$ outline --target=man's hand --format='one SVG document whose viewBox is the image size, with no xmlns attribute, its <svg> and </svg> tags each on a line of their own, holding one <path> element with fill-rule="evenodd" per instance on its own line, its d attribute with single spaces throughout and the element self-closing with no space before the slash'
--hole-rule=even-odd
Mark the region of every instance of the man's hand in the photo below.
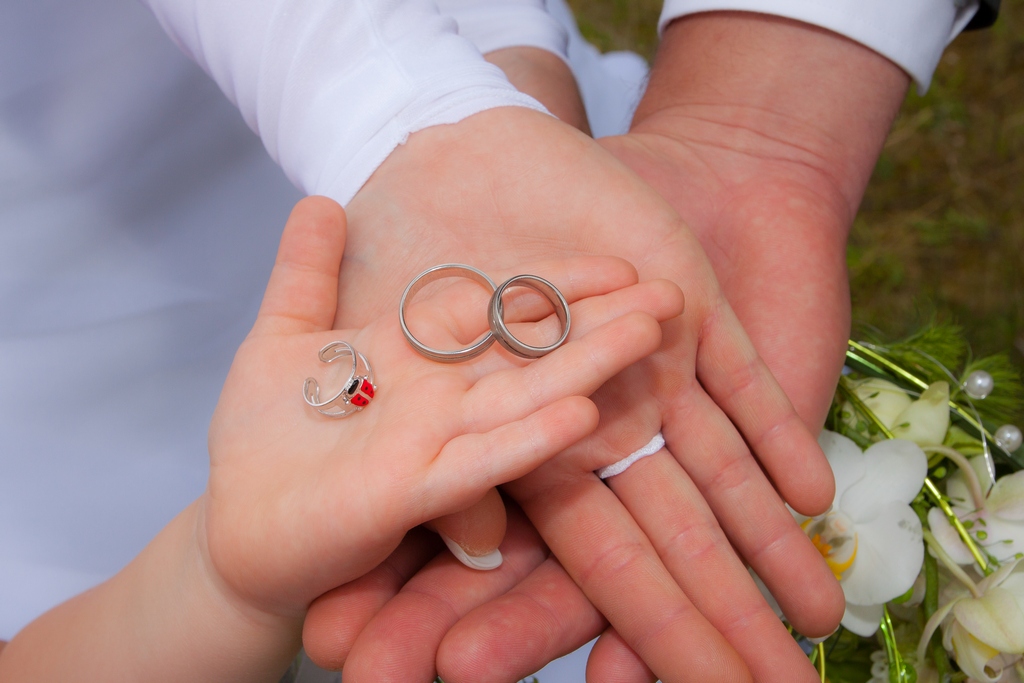
<svg viewBox="0 0 1024 683">
<path fill-rule="evenodd" d="M 667 27 L 646 93 L 627 136 L 602 140 L 602 144 L 659 191 L 694 229 L 745 329 L 805 422 L 816 433 L 821 427 L 830 405 L 849 334 L 849 298 L 845 264 L 845 240 L 878 155 L 907 88 L 908 76 L 898 67 L 867 48 L 828 31 L 779 18 L 746 13 L 716 12 L 685 17 Z M 649 479 L 638 467 L 612 480 L 612 485 L 660 551 L 659 539 L 674 539 L 687 523 L 673 525 L 641 503 L 649 494 Z M 763 650 L 730 636 L 758 680 L 778 680 L 778 668 Z M 757 568 L 799 631 L 800 616 L 787 609 L 788 592 L 802 590 L 800 571 L 770 578 Z M 699 571 L 673 573 L 685 590 L 699 591 Z M 714 603 L 697 603 L 727 636 L 730 626 L 714 617 L 721 608 Z M 718 519 L 726 513 L 708 498 Z M 756 567 L 755 557 L 744 557 Z"/>
<path fill-rule="evenodd" d="M 667 26 L 645 98 L 639 106 L 629 136 L 603 139 L 601 143 L 655 188 L 697 234 L 727 297 L 754 343 L 808 426 L 816 432 L 824 421 L 844 354 L 849 325 L 849 300 L 845 264 L 845 240 L 882 145 L 906 91 L 908 76 L 894 64 L 868 49 L 831 32 L 779 18 L 746 13 L 717 12 L 687 17 Z"/>
</svg>

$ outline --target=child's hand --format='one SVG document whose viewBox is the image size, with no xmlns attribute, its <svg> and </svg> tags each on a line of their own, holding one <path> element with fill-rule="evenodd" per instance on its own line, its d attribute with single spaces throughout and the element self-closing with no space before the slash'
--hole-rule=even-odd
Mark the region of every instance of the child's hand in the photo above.
<svg viewBox="0 0 1024 683">
<path fill-rule="evenodd" d="M 235 596 L 260 609 L 278 614 L 300 614 L 315 597 L 368 571 L 384 559 L 412 526 L 470 507 L 495 486 L 523 475 L 597 428 L 598 410 L 586 397 L 622 369 L 657 349 L 662 337 L 659 322 L 682 312 L 682 294 L 676 286 L 662 280 L 638 284 L 634 268 L 613 257 L 574 258 L 526 266 L 513 273 L 490 273 L 496 279 L 520 273 L 537 274 L 554 282 L 572 305 L 573 325 L 569 343 L 543 358 L 528 363 L 495 347 L 470 362 L 443 365 L 419 355 L 402 336 L 397 309 L 361 329 L 333 330 L 339 268 L 345 241 L 345 213 L 329 199 L 311 198 L 298 203 L 285 229 L 277 260 L 256 325 L 235 356 L 210 431 L 211 476 L 201 508 L 199 538 L 214 575 Z M 414 307 L 417 335 L 432 346 L 456 348 L 487 330 L 484 313 L 488 292 L 466 280 L 430 296 L 421 292 Z M 321 397 L 333 396 L 347 376 L 347 358 L 327 365 L 318 360 L 318 350 L 332 341 L 346 341 L 365 356 L 373 368 L 376 394 L 365 410 L 341 420 L 325 417 L 302 401 L 303 380 L 312 376 L 321 384 Z M 509 319 L 535 319 L 539 312 L 526 296 L 505 299 Z M 551 316 L 533 326 L 542 335 L 557 324 Z M 526 340 L 531 326 L 524 323 L 512 331 Z"/>
</svg>

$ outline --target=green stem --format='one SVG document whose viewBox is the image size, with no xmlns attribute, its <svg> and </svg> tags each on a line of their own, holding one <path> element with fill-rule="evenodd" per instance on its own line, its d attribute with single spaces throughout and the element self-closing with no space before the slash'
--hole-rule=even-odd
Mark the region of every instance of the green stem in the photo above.
<svg viewBox="0 0 1024 683">
<path fill-rule="evenodd" d="M 928 389 L 928 384 L 914 375 L 873 350 L 853 340 L 849 340 L 849 346 L 855 350 L 860 354 L 867 357 L 872 360 L 874 364 L 882 365 L 894 374 L 917 386 L 922 389 Z"/>
<path fill-rule="evenodd" d="M 883 616 L 880 625 L 880 630 L 883 637 L 890 674 L 890 680 L 899 683 L 907 683 L 911 680 L 908 670 L 908 664 L 904 662 L 896 642 L 894 628 L 886 605 L 883 604 Z M 897 673 L 894 679 L 893 672 Z"/>
<path fill-rule="evenodd" d="M 924 489 L 926 493 L 942 511 L 950 523 L 954 527 L 984 575 L 990 575 L 992 570 L 971 536 L 944 497 L 931 480 L 926 477 L 924 481 Z"/>
<path fill-rule="evenodd" d="M 847 345 L 857 353 L 849 351 L 847 355 L 860 363 L 877 370 L 882 366 L 891 374 L 895 375 L 922 389 L 928 389 L 927 383 L 871 349 L 853 340 L 849 340 Z M 956 414 L 979 432 L 984 434 L 988 440 L 1002 450 L 995 442 L 994 437 L 972 414 L 954 401 L 950 399 L 949 406 Z M 860 356 L 867 356 L 866 360 Z"/>
<path fill-rule="evenodd" d="M 854 390 L 850 385 L 850 381 L 845 376 L 840 378 L 838 387 L 840 391 L 844 396 L 854 407 L 859 412 L 871 421 L 887 439 L 893 439 L 894 435 L 888 428 L 863 402 L 856 394 Z"/>
<path fill-rule="evenodd" d="M 922 605 L 925 621 L 929 620 L 938 609 L 939 578 L 938 569 L 938 560 L 931 553 L 925 552 L 923 564 L 925 583 L 925 593 Z M 947 676 L 951 671 L 951 666 L 946 652 L 942 645 L 940 637 L 937 633 L 932 636 L 930 645 L 932 659 L 939 677 L 939 681 L 945 681 Z M 921 522 L 923 530 L 928 530 L 927 512 L 929 508 L 922 502 L 912 505 Z"/>
<path fill-rule="evenodd" d="M 821 683 L 826 683 L 826 659 L 824 647 L 824 642 L 819 642 L 816 647 L 818 658 L 817 665 Z"/>
<path fill-rule="evenodd" d="M 966 587 L 967 587 L 975 598 L 980 598 L 982 594 L 974 582 L 959 565 L 955 563 L 943 549 L 930 530 L 923 530 L 923 536 L 926 544 L 935 554 L 939 561 L 941 561 L 948 571 Z"/>
<path fill-rule="evenodd" d="M 951 460 L 960 468 L 972 498 L 975 509 L 981 510 L 985 505 L 985 499 L 981 484 L 977 474 L 965 456 L 955 449 L 942 445 L 922 446 L 923 451 L 927 454 L 938 454 Z"/>
</svg>

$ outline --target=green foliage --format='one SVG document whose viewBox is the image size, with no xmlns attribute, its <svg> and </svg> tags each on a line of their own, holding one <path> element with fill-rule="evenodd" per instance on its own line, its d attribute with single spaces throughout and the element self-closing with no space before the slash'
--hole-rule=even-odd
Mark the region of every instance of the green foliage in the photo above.
<svg viewBox="0 0 1024 683">
<path fill-rule="evenodd" d="M 852 349 L 848 364 L 860 373 L 889 380 L 913 394 L 919 393 L 922 388 L 917 382 L 928 384 L 942 380 L 950 384 L 950 397 L 959 407 L 952 416 L 957 430 L 947 433 L 946 444 L 956 448 L 968 456 L 983 452 L 979 431 L 975 423 L 978 417 L 990 435 L 1001 425 L 1019 420 L 1024 411 L 1024 385 L 1019 372 L 1005 353 L 974 359 L 961 327 L 949 323 L 937 322 L 933 320 L 903 339 L 887 343 L 876 330 L 866 334 L 871 341 L 865 346 L 885 359 L 872 358 L 869 353 Z M 986 399 L 971 399 L 960 389 L 966 377 L 975 370 L 983 370 L 992 375 L 995 388 Z M 1024 448 L 1015 454 L 1005 454 L 999 449 L 994 449 L 997 458 L 1014 469 L 1024 469 Z M 841 420 L 833 420 L 833 429 L 857 441 L 863 448 L 864 430 L 860 430 L 861 438 L 855 436 L 856 430 L 840 424 Z"/>
<path fill-rule="evenodd" d="M 977 356 L 1007 351 L 1019 371 L 1024 370 L 1024 187 L 1024 55 L 1024 3 L 1003 3 L 998 23 L 989 30 L 963 33 L 946 51 L 924 96 L 912 86 L 878 161 L 850 235 L 848 257 L 854 321 L 883 328 L 892 336 L 903 336 L 933 315 L 960 323 Z M 1024 424 L 1024 414 L 1017 414 L 1009 423 Z M 920 316 L 921 301 L 928 302 L 926 315 Z"/>
<path fill-rule="evenodd" d="M 952 383 L 945 370 L 955 373 L 967 356 L 969 349 L 961 328 L 952 324 L 932 321 L 909 336 L 894 342 L 884 343 L 876 332 L 870 336 L 873 343 L 884 347 L 887 357 L 929 384 L 938 381 L 945 381 Z M 951 386 L 951 392 L 956 390 L 956 386 Z"/>
<path fill-rule="evenodd" d="M 1006 353 L 1001 353 L 968 362 L 963 372 L 964 377 L 976 370 L 984 370 L 992 376 L 995 382 L 993 391 L 984 401 L 973 401 L 974 405 L 983 418 L 991 421 L 998 425 L 1013 421 L 1019 416 L 1024 398 L 1024 385 L 1021 381 L 1021 377 Z"/>
<path fill-rule="evenodd" d="M 833 683 L 864 683 L 872 677 L 871 670 L 872 664 L 871 653 L 880 648 L 876 641 L 863 638 L 841 628 L 838 632 L 825 641 L 825 648 L 827 667 L 827 677 Z"/>
</svg>

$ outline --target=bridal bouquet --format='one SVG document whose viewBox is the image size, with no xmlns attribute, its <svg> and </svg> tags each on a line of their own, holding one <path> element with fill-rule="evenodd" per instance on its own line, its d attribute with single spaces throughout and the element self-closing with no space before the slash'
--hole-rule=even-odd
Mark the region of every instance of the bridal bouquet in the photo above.
<svg viewBox="0 0 1024 683">
<path fill-rule="evenodd" d="M 957 327 L 931 326 L 901 343 L 889 345 L 851 341 L 829 421 L 819 440 L 836 477 L 836 494 L 831 510 L 820 518 L 797 518 L 842 585 L 848 605 L 839 631 L 824 642 L 813 644 L 796 634 L 818 668 L 822 680 L 837 683 L 933 682 L 1024 683 L 1024 470 L 1020 428 L 1007 423 L 1018 413 L 1024 396 L 1019 378 L 1004 355 L 972 360 Z"/>
</svg>

